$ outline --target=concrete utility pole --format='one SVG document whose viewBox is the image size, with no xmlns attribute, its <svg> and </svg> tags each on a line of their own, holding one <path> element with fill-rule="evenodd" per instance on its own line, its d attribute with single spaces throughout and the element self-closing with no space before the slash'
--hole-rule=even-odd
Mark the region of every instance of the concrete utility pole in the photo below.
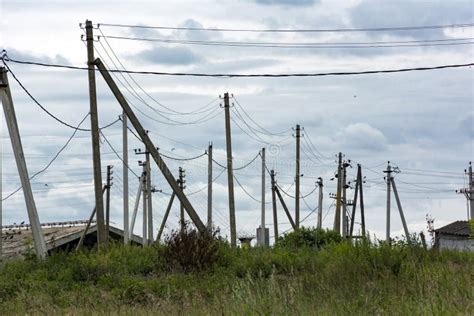
<svg viewBox="0 0 474 316">
<path fill-rule="evenodd" d="M 355 182 L 356 182 L 355 188 L 353 201 L 352 204 L 352 210 L 350 226 L 349 233 L 349 237 L 353 238 L 353 232 L 355 221 L 356 210 L 357 206 L 357 202 L 359 191 L 359 186 L 361 181 L 360 178 L 360 164 L 358 164 L 358 169 L 356 178 Z"/>
<path fill-rule="evenodd" d="M 391 214 L 390 213 L 391 203 L 390 198 L 391 200 L 391 182 L 392 184 L 391 178 L 392 168 L 391 170 L 390 162 L 388 162 L 387 169 L 383 172 L 387 174 L 386 179 L 387 187 L 387 191 L 386 212 L 386 241 L 390 243 L 390 218 Z"/>
<path fill-rule="evenodd" d="M 160 226 L 156 240 L 157 241 L 159 241 L 161 238 L 163 232 L 169 215 L 174 199 L 176 195 L 175 192 L 173 192 L 170 198 L 170 200 L 164 215 L 164 217 Z"/>
<path fill-rule="evenodd" d="M 362 236 L 364 237 L 366 236 L 365 215 L 364 203 L 363 192 L 363 182 L 364 184 L 362 173 L 361 165 L 359 163 L 358 165 L 358 171 L 360 182 L 359 181 L 360 199 L 361 219 L 361 224 Z"/>
<path fill-rule="evenodd" d="M 273 215 L 274 233 L 275 243 L 278 238 L 278 220 L 277 211 L 276 198 L 276 194 L 275 189 L 276 191 L 275 180 L 275 173 L 272 169 L 270 173 L 271 179 L 272 201 L 273 213 Z"/>
<path fill-rule="evenodd" d="M 82 248 L 83 244 L 84 241 L 88 231 L 92 223 L 93 219 L 96 214 L 96 207 L 94 207 L 89 219 L 87 222 L 86 226 L 80 238 L 76 247 L 76 251 L 80 250 Z M 106 192 L 107 186 L 104 186 L 102 190 L 102 194 Z"/>
<path fill-rule="evenodd" d="M 319 177 L 317 182 L 315 183 L 317 184 L 319 189 L 318 202 L 318 213 L 317 224 L 317 228 L 322 229 L 322 213 L 323 195 L 323 179 L 320 177 Z"/>
<path fill-rule="evenodd" d="M 143 214 L 142 219 L 142 241 L 143 247 L 147 245 L 147 213 L 147 201 L 148 185 L 147 181 L 148 179 L 147 170 L 147 166 L 146 162 L 141 162 L 140 160 L 139 164 L 143 169 L 142 174 L 143 172 L 142 183 L 142 196 L 143 194 L 142 203 Z"/>
<path fill-rule="evenodd" d="M 395 182 L 393 176 L 390 180 L 392 185 L 396 200 L 400 216 L 404 230 L 406 239 L 409 240 L 410 238 L 409 232 L 407 226 L 403 211 L 402 207 L 397 190 Z"/>
<path fill-rule="evenodd" d="M 344 160 L 343 165 L 342 192 L 342 206 L 343 210 L 342 223 L 342 237 L 345 238 L 347 237 L 348 228 L 347 207 L 347 198 L 346 194 L 348 185 L 347 184 L 347 167 L 351 165 L 347 162 L 345 161 Z"/>
<path fill-rule="evenodd" d="M 123 164 L 123 216 L 124 242 L 125 246 L 129 244 L 129 238 L 130 234 L 129 229 L 129 191 L 128 178 L 129 174 L 128 165 L 128 127 L 127 116 L 123 110 L 122 117 L 122 130 L 123 146 L 122 148 L 123 152 L 122 156 Z"/>
<path fill-rule="evenodd" d="M 288 218 L 293 229 L 294 230 L 298 229 L 297 228 L 295 223 L 286 205 L 280 192 L 279 193 L 279 189 L 275 186 L 275 192 L 276 192 L 282 206 Z"/>
<path fill-rule="evenodd" d="M 145 175 L 142 173 L 138 180 L 139 182 L 138 190 L 137 193 L 135 201 L 134 210 L 132 216 L 132 220 L 130 225 L 129 234 L 129 240 L 133 239 L 132 238 L 134 229 L 140 201 L 142 191 L 143 183 L 143 179 Z"/>
<path fill-rule="evenodd" d="M 474 219 L 474 184 L 472 167 L 472 163 L 470 161 L 469 163 L 468 173 L 469 181 L 469 194 L 470 214 L 470 218 L 471 220 Z"/>
<path fill-rule="evenodd" d="M 88 59 L 88 68 L 89 90 L 90 107 L 91 129 L 93 161 L 94 180 L 97 224 L 98 247 L 107 246 L 108 240 L 106 233 L 104 222 L 104 217 L 103 198 L 101 193 L 102 187 L 101 161 L 100 154 L 100 143 L 97 102 L 96 87 L 94 60 L 94 47 L 93 28 L 92 21 L 87 20 L 85 28 L 86 30 L 87 55 Z"/>
<path fill-rule="evenodd" d="M 151 182 L 152 184 L 151 172 L 150 155 L 148 151 L 147 150 L 145 154 L 146 160 L 146 164 L 147 174 L 146 172 L 147 179 L 146 183 L 147 183 L 147 220 L 148 224 L 147 227 L 148 243 L 151 244 L 153 240 L 153 218 L 152 197 L 152 187 Z"/>
<path fill-rule="evenodd" d="M 164 161 L 137 117 L 133 111 L 108 71 L 100 59 L 96 59 L 94 62 L 112 92 L 133 126 L 146 148 L 150 153 L 159 169 L 171 188 L 185 208 L 187 212 L 194 224 L 200 232 L 205 232 L 207 229 L 187 197 L 181 192 L 175 178 Z"/>
<path fill-rule="evenodd" d="M 233 162 L 232 151 L 231 136 L 230 113 L 230 109 L 229 94 L 226 92 L 224 95 L 225 124 L 226 132 L 227 165 L 228 183 L 229 212 L 230 229 L 231 241 L 231 246 L 236 248 L 237 242 L 236 244 L 237 236 L 236 229 L 235 206 L 233 172 Z"/>
<path fill-rule="evenodd" d="M 208 148 L 208 200 L 207 209 L 208 207 L 207 214 L 207 227 L 210 231 L 212 228 L 212 194 L 213 188 L 212 190 L 213 180 L 213 157 L 212 153 L 213 147 L 212 142 L 210 142 Z"/>
<path fill-rule="evenodd" d="M 185 170 L 181 167 L 179 167 L 179 178 L 178 182 L 181 192 L 184 192 L 185 186 L 185 179 L 184 181 L 185 175 Z M 180 226 L 182 232 L 184 230 L 185 222 L 185 217 L 183 204 L 181 202 L 180 207 Z"/>
<path fill-rule="evenodd" d="M 11 93 L 8 81 L 6 69 L 2 67 L 0 69 L 0 89 L 5 119 L 9 133 L 12 146 L 18 171 L 23 191 L 30 224 L 32 231 L 34 246 L 37 257 L 42 258 L 46 257 L 47 253 L 46 245 L 32 191 L 27 168 L 20 135 L 14 107 Z"/>
<path fill-rule="evenodd" d="M 113 166 L 109 165 L 107 167 L 106 197 L 106 228 L 107 238 L 109 238 L 110 232 L 110 192 L 112 184 L 111 179 L 112 181 L 112 175 L 113 171 L 112 170 Z"/>
<path fill-rule="evenodd" d="M 299 229 L 300 223 L 300 175 L 301 177 L 300 170 L 300 126 L 298 123 L 296 126 L 296 159 L 295 192 L 295 219 L 296 229 Z"/>
<path fill-rule="evenodd" d="M 262 168 L 261 173 L 262 177 L 261 188 L 261 229 L 260 238 L 261 236 L 260 245 L 265 248 L 266 242 L 265 244 L 266 237 L 266 233 L 265 212 L 265 175 L 266 169 L 265 171 L 266 166 L 265 161 L 265 148 L 262 148 L 261 152 L 262 164 Z"/>
<path fill-rule="evenodd" d="M 341 198 L 342 176 L 342 154 L 343 153 L 339 152 L 338 157 L 337 179 L 336 203 L 336 207 L 334 223 L 334 230 L 338 233 L 340 233 L 341 223 Z"/>
</svg>

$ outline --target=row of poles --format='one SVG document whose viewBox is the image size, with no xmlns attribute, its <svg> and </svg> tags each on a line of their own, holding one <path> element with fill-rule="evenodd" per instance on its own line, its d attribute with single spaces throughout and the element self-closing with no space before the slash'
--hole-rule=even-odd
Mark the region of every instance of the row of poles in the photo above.
<svg viewBox="0 0 474 316">
<path fill-rule="evenodd" d="M 153 159 L 173 191 L 157 236 L 161 236 L 174 199 L 178 199 L 180 203 L 180 217 L 181 227 L 184 226 L 185 211 L 198 230 L 202 232 L 212 228 L 212 144 L 210 144 L 207 152 L 209 161 L 208 182 L 208 202 L 207 225 L 204 224 L 184 193 L 184 170 L 180 167 L 178 180 L 174 177 L 151 140 L 108 71 L 100 59 L 94 57 L 93 23 L 89 20 L 85 22 L 88 63 L 89 93 L 95 200 L 95 209 L 89 222 L 91 222 L 95 212 L 98 248 L 107 247 L 109 235 L 111 170 L 109 168 L 107 183 L 104 190 L 102 182 L 100 147 L 100 131 L 98 121 L 97 101 L 95 73 L 97 68 L 122 108 L 123 152 L 123 205 L 124 243 L 129 245 L 137 215 L 140 192 L 142 189 L 143 201 L 143 244 L 147 246 L 153 239 L 153 220 L 151 195 L 154 190 L 151 185 L 151 159 Z M 39 257 L 46 257 L 47 251 L 31 189 L 7 77 L 7 72 L 3 67 L 1 75 L 2 102 L 24 194 L 36 252 Z M 358 238 L 353 235 L 357 203 L 360 205 L 362 237 L 366 235 L 363 193 L 363 181 L 361 165 L 358 163 L 354 199 L 348 202 L 346 194 L 347 185 L 346 168 L 350 165 L 350 161 L 343 161 L 342 153 L 339 153 L 337 171 L 337 193 L 331 197 L 336 199 L 336 208 L 333 228 L 345 238 Z M 295 209 L 293 218 L 278 188 L 275 170 L 267 170 L 265 162 L 265 148 L 261 149 L 262 165 L 262 193 L 260 245 L 265 245 L 266 240 L 265 195 L 265 172 L 270 173 L 272 197 L 274 229 L 275 237 L 279 236 L 276 197 L 278 199 L 287 216 L 292 228 L 297 231 L 300 227 L 300 149 L 301 127 L 296 125 L 295 133 L 296 145 Z M 128 153 L 127 129 L 129 121 L 145 146 L 145 150 L 136 152 L 146 156 L 145 162 L 139 162 L 143 169 L 131 224 L 129 220 Z M 225 93 L 223 98 L 224 104 L 226 137 L 228 197 L 231 247 L 237 246 L 232 145 L 230 119 L 230 107 L 229 94 Z M 391 193 L 393 191 L 407 239 L 409 234 L 393 175 L 394 171 L 388 162 L 385 179 L 387 184 L 387 206 L 386 239 L 390 241 L 390 223 Z M 323 179 L 319 178 L 317 182 L 319 189 L 318 204 L 317 227 L 322 228 Z M 469 166 L 469 198 L 471 205 L 471 217 L 474 210 L 472 167 Z M 106 200 L 107 204 L 105 218 L 104 219 L 103 192 L 107 192 Z M 348 206 L 352 206 L 352 213 L 348 215 Z"/>
</svg>

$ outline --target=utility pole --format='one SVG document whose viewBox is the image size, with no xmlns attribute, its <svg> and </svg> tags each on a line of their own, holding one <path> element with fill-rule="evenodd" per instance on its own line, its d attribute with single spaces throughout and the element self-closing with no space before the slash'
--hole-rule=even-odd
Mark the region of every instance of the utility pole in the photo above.
<svg viewBox="0 0 474 316">
<path fill-rule="evenodd" d="M 338 157 L 337 179 L 336 203 L 336 207 L 334 223 L 334 230 L 338 233 L 340 233 L 341 221 L 341 199 L 342 167 L 342 154 L 343 153 L 339 152 Z"/>
<path fill-rule="evenodd" d="M 75 250 L 77 251 L 81 249 L 86 236 L 89 229 L 96 214 L 96 207 L 94 207 L 89 219 L 79 240 Z M 107 188 L 105 185 L 102 190 L 102 194 L 105 193 L 105 192 Z"/>
<path fill-rule="evenodd" d="M 153 240 L 153 217 L 152 200 L 151 169 L 150 159 L 150 155 L 148 151 L 147 150 L 145 154 L 146 160 L 146 167 L 147 171 L 146 173 L 147 179 L 146 184 L 147 182 L 147 217 L 148 225 L 147 229 L 148 237 L 148 243 L 151 244 Z"/>
<path fill-rule="evenodd" d="M 213 148 L 212 142 L 210 142 L 208 146 L 208 200 L 207 209 L 208 207 L 207 214 L 207 227 L 211 232 L 212 228 L 212 194 L 213 188 L 212 190 L 213 178 L 213 156 L 212 152 Z"/>
<path fill-rule="evenodd" d="M 275 192 L 276 192 L 282 206 L 288 218 L 293 229 L 294 230 L 298 229 L 297 228 L 295 223 L 286 205 L 280 192 L 279 193 L 279 189 L 275 186 Z"/>
<path fill-rule="evenodd" d="M 148 192 L 147 187 L 148 186 L 147 181 L 148 178 L 147 173 L 147 167 L 146 162 L 143 162 L 139 161 L 139 165 L 143 167 L 142 175 L 143 173 L 142 182 L 142 196 L 143 194 L 142 203 L 143 212 L 142 223 L 142 242 L 143 246 L 147 246 L 147 190 Z"/>
<path fill-rule="evenodd" d="M 159 241 L 161 238 L 163 232 L 169 215 L 174 199 L 176 195 L 174 191 L 171 196 L 164 216 L 157 235 L 156 241 Z"/>
<path fill-rule="evenodd" d="M 123 110 L 122 117 L 122 130 L 123 146 L 122 148 L 123 152 L 122 156 L 123 164 L 123 216 L 124 240 L 124 244 L 127 245 L 129 244 L 129 238 L 130 234 L 129 229 L 129 191 L 128 178 L 129 174 L 128 165 L 128 123 L 127 116 Z"/>
<path fill-rule="evenodd" d="M 139 182 L 138 190 L 137 193 L 135 201 L 134 210 L 132 216 L 132 220 L 130 225 L 129 236 L 129 240 L 133 239 L 132 238 L 134 229 L 139 206 L 140 200 L 141 195 L 143 186 L 143 178 L 146 176 L 142 173 L 138 180 Z"/>
<path fill-rule="evenodd" d="M 104 217 L 103 198 L 101 193 L 102 187 L 101 161 L 100 154 L 100 145 L 97 102 L 96 87 L 94 60 L 94 47 L 93 28 L 92 21 L 87 20 L 85 28 L 86 30 L 87 55 L 89 87 L 90 111 L 93 161 L 94 181 L 95 193 L 96 211 L 98 244 L 99 248 L 102 246 L 107 246 L 108 240 L 106 233 L 104 222 Z"/>
<path fill-rule="evenodd" d="M 34 246 L 37 257 L 41 258 L 45 258 L 47 254 L 47 249 L 38 214 L 32 191 L 27 168 L 17 121 L 11 93 L 8 81 L 6 69 L 2 67 L 0 69 L 0 90 L 2 101 L 5 119 L 9 133 L 12 146 L 18 171 L 24 196 L 30 224 L 32 231 Z"/>
<path fill-rule="evenodd" d="M 300 223 L 300 135 L 300 126 L 298 123 L 296 126 L 296 168 L 295 189 L 295 219 L 296 229 L 299 229 Z"/>
<path fill-rule="evenodd" d="M 236 229 L 235 206 L 234 190 L 233 173 L 233 163 L 232 150 L 231 137 L 230 114 L 230 109 L 229 94 L 226 92 L 224 95 L 225 124 L 226 130 L 226 138 L 227 160 L 228 186 L 229 210 L 230 231 L 231 239 L 231 246 L 236 248 L 237 242 L 236 244 L 237 236 Z"/>
<path fill-rule="evenodd" d="M 323 179 L 320 177 L 319 177 L 317 182 L 315 183 L 317 184 L 319 189 L 318 202 L 318 212 L 317 227 L 318 229 L 322 229 L 322 213 L 323 195 Z"/>
<path fill-rule="evenodd" d="M 342 237 L 345 238 L 347 237 L 348 229 L 347 207 L 347 197 L 346 195 L 348 186 L 347 183 L 347 167 L 351 165 L 350 164 L 349 162 L 344 161 L 343 164 L 343 168 L 342 173 L 343 171 L 342 186 L 342 205 L 343 209 L 342 224 Z"/>
<path fill-rule="evenodd" d="M 391 200 L 390 202 L 391 196 L 391 177 L 392 170 L 390 165 L 390 161 L 389 160 L 387 167 L 387 169 L 383 172 L 387 174 L 386 178 L 385 178 L 387 185 L 387 191 L 386 212 L 386 240 L 389 244 L 390 242 L 390 210 L 391 204 L 390 206 Z"/>
<path fill-rule="evenodd" d="M 187 212 L 194 224 L 201 233 L 205 232 L 207 230 L 206 226 L 202 221 L 187 197 L 180 190 L 175 178 L 152 141 L 145 130 L 123 95 L 107 69 L 98 57 L 94 62 L 94 64 L 99 70 L 104 79 L 120 105 L 125 112 L 128 118 L 135 129 L 139 137 L 144 144 L 146 148 L 150 153 L 159 169 L 171 188 L 185 208 Z"/>
<path fill-rule="evenodd" d="M 354 196 L 352 204 L 352 210 L 350 226 L 349 233 L 349 237 L 353 238 L 353 231 L 355 222 L 355 218 L 356 212 L 357 202 L 359 191 L 359 187 L 361 182 L 360 175 L 360 164 L 358 164 L 358 169 L 356 178 L 355 183 L 356 181 Z"/>
<path fill-rule="evenodd" d="M 363 193 L 363 182 L 364 184 L 362 173 L 361 165 L 359 163 L 358 166 L 358 171 L 359 177 L 360 183 L 359 181 L 360 199 L 361 219 L 361 224 L 362 236 L 365 237 L 366 235 L 365 216 L 364 202 Z"/>
<path fill-rule="evenodd" d="M 469 162 L 469 166 L 467 170 L 465 169 L 464 171 L 468 177 L 468 187 L 457 190 L 456 189 L 456 193 L 465 195 L 467 203 L 467 220 L 473 220 L 474 218 L 474 185 L 472 167 L 472 162 Z"/>
<path fill-rule="evenodd" d="M 106 228 L 107 238 L 109 238 L 110 234 L 110 192 L 112 184 L 111 182 L 112 178 L 112 174 L 113 172 L 112 170 L 113 166 L 109 165 L 108 164 L 107 168 L 106 197 Z"/>
<path fill-rule="evenodd" d="M 273 214 L 274 234 L 275 242 L 277 241 L 278 237 L 278 220 L 277 211 L 276 198 L 276 194 L 275 189 L 276 191 L 275 180 L 275 174 L 274 170 L 271 170 L 270 174 L 271 178 L 272 199 Z"/>
<path fill-rule="evenodd" d="M 393 177 L 390 179 L 393 189 L 396 200 L 397 205 L 404 230 L 406 239 L 409 240 L 410 238 L 409 232 L 407 226 L 403 211 L 402 207 L 397 190 L 394 178 Z"/>
<path fill-rule="evenodd" d="M 260 236 L 261 238 L 260 243 L 262 247 L 265 247 L 266 243 L 265 244 L 266 238 L 266 233 L 265 212 L 265 171 L 266 166 L 265 161 L 265 148 L 262 148 L 261 152 L 262 164 L 262 168 L 261 173 L 262 177 L 261 188 L 261 229 Z"/>
<path fill-rule="evenodd" d="M 178 182 L 181 192 L 184 192 L 185 187 L 184 183 L 185 183 L 184 177 L 185 179 L 185 170 L 181 167 L 179 167 L 179 178 Z M 181 231 L 184 231 L 185 221 L 184 215 L 185 216 L 184 212 L 184 208 L 182 203 L 180 203 L 180 225 Z"/>
</svg>

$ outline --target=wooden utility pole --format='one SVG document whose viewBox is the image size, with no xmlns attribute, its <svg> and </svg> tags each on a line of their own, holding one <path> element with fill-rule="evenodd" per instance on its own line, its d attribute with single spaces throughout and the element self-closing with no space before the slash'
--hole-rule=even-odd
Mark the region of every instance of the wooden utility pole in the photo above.
<svg viewBox="0 0 474 316">
<path fill-rule="evenodd" d="M 160 226 L 156 240 L 157 241 L 159 241 L 160 240 L 166 224 L 171 208 L 176 194 L 173 192 L 170 198 L 167 208 L 165 212 L 164 217 Z"/>
<path fill-rule="evenodd" d="M 90 111 L 93 163 L 94 179 L 97 225 L 98 247 L 107 246 L 108 240 L 106 233 L 104 222 L 104 217 L 103 198 L 101 193 L 102 187 L 101 161 L 100 154 L 100 142 L 98 116 L 95 73 L 94 62 L 94 47 L 93 28 L 92 21 L 87 20 L 85 28 L 86 30 L 87 56 L 89 87 Z"/>
<path fill-rule="evenodd" d="M 110 192 L 112 184 L 111 179 L 112 181 L 112 175 L 113 171 L 112 170 L 113 166 L 109 165 L 107 167 L 106 197 L 106 228 L 107 238 L 109 238 L 110 232 Z"/>
<path fill-rule="evenodd" d="M 342 170 L 342 154 L 343 153 L 339 152 L 338 157 L 337 179 L 336 203 L 336 207 L 334 223 L 334 230 L 338 233 L 340 233 L 341 223 L 341 202 Z"/>
<path fill-rule="evenodd" d="M 146 167 L 147 171 L 146 173 L 147 179 L 146 184 L 147 182 L 147 195 L 146 193 L 147 199 L 147 227 L 148 243 L 151 244 L 153 240 L 153 217 L 152 196 L 152 184 L 151 172 L 150 155 L 148 151 L 147 150 L 145 154 L 146 160 Z"/>
<path fill-rule="evenodd" d="M 276 191 L 275 178 L 275 174 L 274 170 L 271 170 L 270 174 L 271 178 L 272 202 L 273 212 L 274 236 L 276 242 L 278 238 L 278 220 L 277 211 L 276 198 L 276 194 L 275 189 Z"/>
<path fill-rule="evenodd" d="M 262 178 L 261 183 L 261 230 L 260 235 L 261 239 L 260 242 L 260 246 L 265 247 L 266 243 L 266 234 L 265 203 L 265 175 L 266 169 L 265 171 L 266 166 L 265 161 L 265 148 L 262 148 L 261 152 L 262 166 L 261 174 Z"/>
<path fill-rule="evenodd" d="M 46 257 L 47 253 L 47 249 L 38 214 L 32 191 L 27 168 L 17 121 L 11 93 L 8 81 L 6 69 L 2 67 L 0 69 L 0 90 L 5 118 L 7 125 L 19 175 L 24 196 L 30 224 L 32 231 L 34 246 L 37 257 L 42 258 Z"/>
<path fill-rule="evenodd" d="M 181 192 L 184 192 L 185 186 L 185 179 L 184 181 L 185 175 L 185 170 L 181 167 L 179 167 L 179 178 L 178 182 Z M 180 228 L 182 232 L 184 229 L 185 224 L 185 220 L 184 207 L 182 203 L 180 203 Z"/>
<path fill-rule="evenodd" d="M 295 194 L 295 219 L 296 229 L 299 229 L 300 223 L 300 175 L 301 177 L 300 168 L 300 126 L 298 123 L 296 126 L 296 161 Z"/>
<path fill-rule="evenodd" d="M 386 212 L 386 241 L 390 243 L 390 218 L 391 214 L 390 210 L 391 206 L 391 176 L 392 170 L 390 164 L 390 162 L 388 162 L 387 169 L 383 172 L 387 174 L 386 179 L 385 178 L 387 185 L 387 191 Z"/>
<path fill-rule="evenodd" d="M 128 178 L 129 174 L 128 165 L 128 127 L 127 116 L 123 110 L 122 117 L 122 128 L 123 148 L 122 146 L 123 154 L 122 152 L 123 168 L 123 218 L 124 240 L 124 244 L 127 245 L 129 244 L 129 238 L 130 234 L 129 229 L 129 189 Z"/>
<path fill-rule="evenodd" d="M 142 175 L 138 178 L 139 184 L 138 189 L 135 201 L 134 209 L 133 211 L 132 218 L 129 231 L 129 240 L 133 239 L 132 238 L 134 229 L 140 201 L 142 191 L 143 183 L 143 179 L 145 175 L 142 172 Z"/>
<path fill-rule="evenodd" d="M 322 213 L 323 195 L 323 179 L 320 177 L 319 177 L 317 182 L 315 183 L 317 184 L 319 189 L 318 200 L 318 213 L 317 224 L 317 228 L 322 229 Z"/>
<path fill-rule="evenodd" d="M 212 222 L 212 195 L 213 191 L 212 187 L 213 183 L 213 151 L 212 153 L 213 147 L 212 142 L 210 142 L 208 148 L 208 193 L 207 214 L 207 227 L 210 231 L 211 230 L 213 225 Z"/>
<path fill-rule="evenodd" d="M 237 242 L 236 244 L 237 236 L 236 229 L 235 206 L 233 172 L 233 164 L 232 149 L 231 136 L 230 113 L 230 109 L 229 94 L 226 92 L 224 95 L 225 124 L 226 132 L 227 165 L 228 183 L 229 212 L 230 229 L 231 241 L 231 246 L 236 248 Z"/>
<path fill-rule="evenodd" d="M 194 224 L 200 232 L 205 232 L 207 229 L 197 213 L 188 199 L 180 190 L 176 181 L 170 170 L 164 161 L 135 114 L 108 71 L 100 59 L 96 59 L 94 62 L 106 82 L 120 105 L 137 132 L 138 135 L 153 158 L 156 164 L 171 188 L 185 208 L 187 212 Z"/>
</svg>

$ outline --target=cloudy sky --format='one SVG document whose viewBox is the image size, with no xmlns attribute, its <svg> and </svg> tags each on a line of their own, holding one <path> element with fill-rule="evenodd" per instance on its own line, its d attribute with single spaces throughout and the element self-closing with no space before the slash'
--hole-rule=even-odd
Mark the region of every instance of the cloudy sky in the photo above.
<svg viewBox="0 0 474 316">
<path fill-rule="evenodd" d="M 332 228 L 334 211 L 329 193 L 335 193 L 335 155 L 341 151 L 352 164 L 347 179 L 354 180 L 357 162 L 363 165 L 367 229 L 380 238 L 384 237 L 386 191 L 382 172 L 389 160 L 402 171 L 395 177 L 410 231 L 419 232 L 426 229 L 425 215 L 430 213 L 438 228 L 454 220 L 466 219 L 466 199 L 453 191 L 465 186 L 464 170 L 473 156 L 474 121 L 473 74 L 470 68 L 356 76 L 285 78 L 206 78 L 145 75 L 117 76 L 118 83 L 160 151 L 171 157 L 194 157 L 204 153 L 210 140 L 214 143 L 214 158 L 225 163 L 224 113 L 219 106 L 224 91 L 233 94 L 232 131 L 235 167 L 243 166 L 254 158 L 262 147 L 267 147 L 267 166 L 276 170 L 278 183 L 287 193 L 284 198 L 292 211 L 294 207 L 295 140 L 292 129 L 297 123 L 303 127 L 302 150 L 302 225 L 315 226 L 317 196 L 314 190 L 317 177 L 324 178 L 323 226 Z M 86 50 L 79 25 L 89 19 L 100 26 L 93 31 L 100 37 L 95 44 L 97 55 L 111 68 L 168 72 L 256 74 L 342 72 L 420 67 L 473 62 L 473 27 L 351 32 L 238 32 L 157 29 L 107 26 L 113 24 L 165 26 L 184 28 L 269 29 L 356 29 L 446 25 L 473 23 L 473 1 L 337 1 L 321 0 L 159 1 L 40 1 L 3 1 L 0 5 L 0 46 L 13 59 L 79 66 L 86 66 Z M 86 219 L 93 208 L 93 195 L 90 135 L 86 132 L 78 132 L 66 149 L 46 172 L 35 178 L 32 184 L 41 222 Z M 76 126 L 89 111 L 87 72 L 8 63 L 12 70 L 32 94 L 53 114 Z M 27 162 L 30 174 L 42 169 L 65 143 L 74 131 L 59 124 L 41 111 L 10 76 L 11 87 Z M 258 158 L 246 168 L 236 171 L 237 231 L 242 234 L 251 234 L 259 224 L 261 192 L 261 162 Z M 191 161 L 165 160 L 176 174 L 180 165 L 186 169 L 187 191 L 194 206 L 205 221 L 207 194 L 207 156 Z M 122 166 L 109 145 L 102 139 L 102 166 L 115 165 L 112 195 L 112 219 L 116 226 L 122 226 Z M 214 216 L 216 224 L 227 234 L 229 225 L 226 183 L 226 173 L 214 164 Z M 3 197 L 15 190 L 19 183 L 7 130 L 2 117 Z M 121 109 L 99 75 L 97 83 L 100 126 L 118 119 Z M 3 223 L 8 224 L 27 220 L 22 191 L 3 202 Z M 164 191 L 153 196 L 155 226 L 160 224 L 171 191 L 155 167 L 152 184 Z M 104 130 L 105 136 L 121 156 L 121 126 L 117 124 Z M 246 47 L 215 45 L 215 42 L 291 44 L 287 47 Z M 133 149 L 141 145 L 130 135 L 130 166 L 136 174 L 142 172 Z M 392 203 L 392 235 L 403 233 L 397 209 Z M 139 180 L 130 172 L 130 208 L 134 205 Z M 290 228 L 279 205 L 280 233 Z M 168 227 L 176 228 L 179 209 L 175 204 Z M 334 43 L 329 47 L 295 47 L 299 43 Z M 266 203 L 267 222 L 272 232 L 271 204 Z M 267 175 L 266 202 L 270 201 L 269 179 Z M 111 37 L 158 40 L 154 41 L 125 40 Z M 369 43 L 356 48 L 350 43 Z M 430 45 L 441 44 L 464 43 L 459 45 Z M 81 127 L 90 126 L 88 119 Z"/>
</svg>

